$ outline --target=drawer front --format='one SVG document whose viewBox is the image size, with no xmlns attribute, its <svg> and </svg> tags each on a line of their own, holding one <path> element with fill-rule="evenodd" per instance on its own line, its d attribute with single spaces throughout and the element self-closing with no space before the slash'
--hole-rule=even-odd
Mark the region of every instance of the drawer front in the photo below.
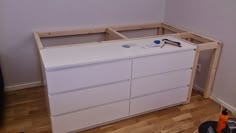
<svg viewBox="0 0 236 133">
<path fill-rule="evenodd" d="M 172 53 L 164 54 L 153 56 L 151 56 L 139 58 L 133 60 L 133 69 L 132 73 L 133 77 L 134 78 L 152 75 L 160 73 L 168 72 L 178 70 L 189 68 L 191 68 L 193 65 L 194 58 L 195 52 L 194 50 L 191 50 L 187 51 Z"/>
<path fill-rule="evenodd" d="M 129 101 L 122 101 L 124 102 L 120 102 L 103 106 L 98 107 L 82 111 L 65 115 L 60 116 L 56 117 L 51 117 L 52 123 L 53 132 L 58 133 L 63 133 L 79 130 L 100 124 L 114 120 L 126 117 L 129 115 Z"/>
<path fill-rule="evenodd" d="M 131 71 L 131 60 L 122 60 L 124 61 L 119 61 L 100 64 L 90 65 L 77 68 L 74 68 L 63 70 L 48 72 L 46 72 L 49 94 L 72 90 L 81 88 L 94 86 L 113 82 L 126 80 L 130 79 Z"/>
<path fill-rule="evenodd" d="M 133 79 L 132 81 L 131 96 L 134 97 L 149 94 L 164 90 L 177 88 L 182 87 L 188 86 L 190 82 L 191 72 L 193 70 L 189 69 L 184 69 L 186 70 L 183 70 L 171 72 L 155 75 L 141 78 Z"/>
<path fill-rule="evenodd" d="M 158 93 L 146 96 L 137 98 L 136 99 L 132 99 L 130 105 L 130 115 L 135 115 L 137 114 L 146 112 L 161 108 L 172 105 L 184 102 L 188 99 L 187 98 L 188 88 L 186 87 L 187 88 L 182 88 L 170 90 L 165 92 Z"/>
<path fill-rule="evenodd" d="M 86 89 L 78 91 L 72 92 L 56 95 L 49 96 L 50 106 L 51 115 L 53 116 L 58 115 L 65 113 L 71 112 L 88 108 L 100 105 L 114 102 L 122 100 L 127 99 L 130 97 L 130 81 L 125 81 L 127 82 L 123 82 L 104 86 Z"/>
</svg>

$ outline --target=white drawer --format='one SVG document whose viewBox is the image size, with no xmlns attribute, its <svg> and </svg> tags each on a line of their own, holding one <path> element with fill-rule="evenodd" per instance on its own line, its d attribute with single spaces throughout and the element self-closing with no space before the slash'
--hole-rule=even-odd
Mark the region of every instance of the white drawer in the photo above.
<svg viewBox="0 0 236 133">
<path fill-rule="evenodd" d="M 193 70 L 189 69 L 185 69 L 183 70 L 182 70 L 171 72 L 155 75 L 150 76 L 141 78 L 134 79 L 132 80 L 131 97 L 141 96 L 142 95 L 154 93 L 156 92 L 165 90 L 170 89 L 188 86 L 190 82 L 191 71 Z"/>
<path fill-rule="evenodd" d="M 53 116 L 74 111 L 80 110 L 99 105 L 115 102 L 121 100 L 128 99 L 130 96 L 130 81 L 125 81 L 127 82 L 123 82 L 104 86 L 86 89 L 78 91 L 72 92 L 56 95 L 49 96 L 50 107 L 51 115 Z"/>
<path fill-rule="evenodd" d="M 175 89 L 164 92 L 154 94 L 142 97 L 136 98 L 137 99 L 132 99 L 130 105 L 130 115 L 135 115 L 137 114 L 146 112 L 161 108 L 172 105 L 184 102 L 187 100 L 188 89 L 187 87 L 185 88 Z"/>
<path fill-rule="evenodd" d="M 129 101 L 124 101 L 120 102 L 103 106 L 101 106 L 78 112 L 60 116 L 58 117 L 51 117 L 52 123 L 53 132 L 56 133 L 64 133 L 82 129 L 97 125 L 98 124 L 102 124 L 102 123 L 126 117 L 129 115 Z"/>
<path fill-rule="evenodd" d="M 130 79 L 131 71 L 131 60 L 122 60 L 124 61 L 120 61 L 105 63 L 92 65 L 75 68 L 68 69 L 64 70 L 52 71 L 46 72 L 48 88 L 49 95 L 50 94 L 77 89 L 81 88 L 94 86 L 113 82 L 126 80 Z"/>
<path fill-rule="evenodd" d="M 133 60 L 133 70 L 132 72 L 133 78 L 146 76 L 156 74 L 161 73 L 178 70 L 182 69 L 191 68 L 193 65 L 194 58 L 195 52 L 194 50 L 190 50 L 188 51 L 184 51 L 180 52 L 163 54 L 152 56 L 145 57 L 139 58 Z"/>
</svg>

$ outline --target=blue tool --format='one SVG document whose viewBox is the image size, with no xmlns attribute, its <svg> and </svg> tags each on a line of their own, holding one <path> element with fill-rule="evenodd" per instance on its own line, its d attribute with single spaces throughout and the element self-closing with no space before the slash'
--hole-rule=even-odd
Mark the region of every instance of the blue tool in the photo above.
<svg viewBox="0 0 236 133">
<path fill-rule="evenodd" d="M 162 42 L 159 40 L 154 40 L 155 45 L 156 44 L 160 44 Z"/>
</svg>

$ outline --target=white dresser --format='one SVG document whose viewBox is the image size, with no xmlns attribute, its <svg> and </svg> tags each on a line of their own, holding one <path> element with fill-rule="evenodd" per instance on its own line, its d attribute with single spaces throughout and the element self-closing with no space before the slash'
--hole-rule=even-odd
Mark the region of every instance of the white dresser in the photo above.
<svg viewBox="0 0 236 133">
<path fill-rule="evenodd" d="M 45 85 L 47 88 L 48 99 L 53 131 L 55 133 L 62 133 L 82 130 L 126 118 L 179 104 L 186 103 L 189 90 L 189 86 L 195 54 L 195 46 L 171 37 L 164 37 L 169 39 L 181 42 L 182 48 L 169 45 L 165 45 L 163 48 L 157 47 L 152 48 L 146 46 L 158 39 L 162 39 L 161 37 L 151 38 L 98 43 L 93 43 L 85 45 L 76 45 L 60 47 L 48 48 L 41 50 L 40 53 L 43 65 L 45 77 Z M 133 46 L 129 48 L 121 47 L 125 44 L 129 44 Z"/>
</svg>

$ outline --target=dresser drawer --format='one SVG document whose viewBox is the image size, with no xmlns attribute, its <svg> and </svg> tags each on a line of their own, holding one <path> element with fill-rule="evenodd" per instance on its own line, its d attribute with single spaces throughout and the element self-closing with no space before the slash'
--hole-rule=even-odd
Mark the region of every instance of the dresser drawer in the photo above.
<svg viewBox="0 0 236 133">
<path fill-rule="evenodd" d="M 165 92 L 158 93 L 146 96 L 137 98 L 131 100 L 130 107 L 130 115 L 135 115 L 137 114 L 146 112 L 161 108 L 172 105 L 184 102 L 187 100 L 188 88 L 186 87 L 187 88 L 182 88 L 170 90 Z"/>
<path fill-rule="evenodd" d="M 176 71 L 160 74 L 134 79 L 132 80 L 131 97 L 134 97 L 149 94 L 164 90 L 182 87 L 189 85 L 190 81 L 191 74 L 192 70 L 190 69 L 186 69 L 182 70 Z"/>
<path fill-rule="evenodd" d="M 109 85 L 98 87 L 81 90 L 78 91 L 61 94 L 49 96 L 50 107 L 51 115 L 53 116 L 75 111 L 84 109 L 92 107 L 99 105 L 110 103 L 126 99 L 129 99 L 130 95 L 130 82 L 128 81 L 124 81 L 126 82 L 117 83 Z"/>
<path fill-rule="evenodd" d="M 122 60 L 124 61 L 119 61 L 92 65 L 75 68 L 68 69 L 64 70 L 52 71 L 46 72 L 46 74 L 48 89 L 49 94 L 51 94 L 66 91 L 73 90 L 81 88 L 94 86 L 118 81 L 122 81 L 130 79 L 131 71 L 131 60 Z"/>
<path fill-rule="evenodd" d="M 163 54 L 152 56 L 145 57 L 139 58 L 133 60 L 133 70 L 132 72 L 133 78 L 141 77 L 155 74 L 173 71 L 182 69 L 191 68 L 193 65 L 194 58 L 195 52 L 194 50 L 188 50 L 190 51 L 185 51 L 173 53 Z"/>
<path fill-rule="evenodd" d="M 92 126 L 93 127 L 97 125 L 97 124 L 101 124 L 105 122 L 107 122 L 118 119 L 126 117 L 129 115 L 129 101 L 124 101 L 120 102 L 103 106 L 101 106 L 78 112 L 72 113 L 69 114 L 56 117 L 51 117 L 52 123 L 53 132 L 58 133 L 64 133 L 82 129 L 87 128 Z"/>
</svg>

